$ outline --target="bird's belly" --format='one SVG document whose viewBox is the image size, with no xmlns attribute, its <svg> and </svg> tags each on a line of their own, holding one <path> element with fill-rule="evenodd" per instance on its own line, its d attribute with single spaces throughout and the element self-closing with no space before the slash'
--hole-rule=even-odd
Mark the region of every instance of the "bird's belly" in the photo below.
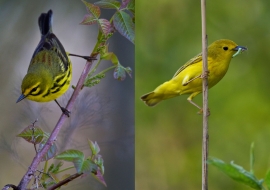
<svg viewBox="0 0 270 190">
<path fill-rule="evenodd" d="M 210 71 L 208 79 L 209 87 L 210 88 L 217 84 L 224 76 L 226 73 L 228 69 L 228 68 L 225 63 L 223 67 L 219 66 L 213 67 L 208 69 L 210 70 Z"/>
</svg>

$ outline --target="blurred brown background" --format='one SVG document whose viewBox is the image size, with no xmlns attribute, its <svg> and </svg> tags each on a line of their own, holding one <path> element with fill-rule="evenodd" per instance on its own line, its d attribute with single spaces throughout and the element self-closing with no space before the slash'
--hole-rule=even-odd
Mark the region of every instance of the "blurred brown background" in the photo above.
<svg viewBox="0 0 270 190">
<path fill-rule="evenodd" d="M 140 100 L 140 96 L 155 89 L 159 85 L 172 77 L 179 67 L 191 58 L 201 52 L 201 20 L 200 1 L 190 0 L 169 0 L 143 1 L 136 1 L 137 16 L 136 21 L 136 89 L 135 93 L 136 113 L 136 189 L 151 190 L 190 190 L 201 189 L 201 168 L 202 116 L 196 114 L 198 110 L 187 101 L 185 95 L 164 101 L 152 108 L 148 107 Z M 270 25 L 269 21 L 270 15 L 270 4 L 268 0 L 253 1 L 237 0 L 239 1 L 230 0 L 226 1 L 207 1 L 207 31 L 209 44 L 218 39 L 231 39 L 239 45 L 248 46 L 248 51 L 232 59 L 230 67 L 225 77 L 214 87 L 209 92 L 209 105 L 211 112 L 209 120 L 210 150 L 209 154 L 229 162 L 233 160 L 249 171 L 249 151 L 251 142 L 255 141 L 255 174 L 259 179 L 263 178 L 270 167 L 269 139 L 270 133 L 270 84 L 269 80 L 270 62 Z M 252 189 L 234 181 L 212 166 L 209 166 L 209 189 L 218 190 L 232 190 Z M 202 105 L 202 96 L 198 95 L 194 100 L 197 104 Z"/>
<path fill-rule="evenodd" d="M 1 169 L 0 178 L 0 188 L 9 183 L 17 185 L 31 162 L 34 155 L 34 149 L 32 145 L 15 136 L 36 119 L 40 120 L 36 125 L 41 127 L 49 133 L 55 125 L 60 115 L 61 111 L 54 102 L 46 103 L 38 103 L 25 100 L 17 104 L 15 103 L 20 94 L 21 81 L 27 71 L 31 57 L 40 39 L 38 24 L 38 18 L 41 13 L 52 9 L 54 13 L 53 30 L 64 46 L 66 51 L 82 55 L 89 55 L 95 45 L 97 34 L 97 26 L 84 26 L 79 24 L 86 13 L 85 5 L 80 1 L 38 1 L 32 0 L 26 1 L 0 0 L 0 79 L 1 83 L 0 98 L 0 119 L 1 123 L 0 148 L 1 156 L 0 165 Z M 97 141 L 100 146 L 105 166 L 105 177 L 108 187 L 104 187 L 90 176 L 70 183 L 62 189 L 105 189 L 109 190 L 134 189 L 134 79 L 128 78 L 122 82 L 113 79 L 112 72 L 109 72 L 100 84 L 90 89 L 83 90 L 68 121 L 61 131 L 57 141 L 59 151 L 70 148 L 75 148 L 85 152 L 86 156 L 90 155 L 87 140 Z M 115 52 L 123 66 L 130 66 L 134 71 L 134 45 L 119 34 L 115 34 L 110 40 L 110 50 Z M 73 77 L 72 84 L 75 85 L 84 66 L 85 60 L 72 57 L 73 67 Z M 72 92 L 72 88 L 59 100 L 62 105 L 66 104 Z M 101 17 L 110 18 L 114 11 L 101 10 L 107 13 Z M 103 61 L 100 67 L 105 68 L 112 66 L 110 62 Z"/>
</svg>

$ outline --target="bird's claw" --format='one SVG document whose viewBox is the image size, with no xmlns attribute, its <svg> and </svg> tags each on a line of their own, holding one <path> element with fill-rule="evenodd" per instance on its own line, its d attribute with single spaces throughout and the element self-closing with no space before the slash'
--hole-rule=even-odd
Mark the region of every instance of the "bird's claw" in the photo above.
<svg viewBox="0 0 270 190">
<path fill-rule="evenodd" d="M 205 79 L 203 78 L 208 78 L 210 73 L 210 71 L 205 71 L 203 74 L 202 73 L 200 78 Z"/>
<path fill-rule="evenodd" d="M 203 113 L 203 109 L 200 109 L 197 113 L 197 114 L 202 115 Z M 210 116 L 210 109 L 208 107 L 207 112 L 207 116 Z"/>
<path fill-rule="evenodd" d="M 70 111 L 63 107 L 61 107 L 62 113 L 66 115 L 68 117 L 70 117 L 70 113 L 72 113 Z"/>
</svg>

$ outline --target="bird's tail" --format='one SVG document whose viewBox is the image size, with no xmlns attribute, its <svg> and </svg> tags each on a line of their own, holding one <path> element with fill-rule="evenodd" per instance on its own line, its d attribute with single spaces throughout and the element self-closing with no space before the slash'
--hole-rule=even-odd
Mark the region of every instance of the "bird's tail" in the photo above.
<svg viewBox="0 0 270 190">
<path fill-rule="evenodd" d="M 52 10 L 50 10 L 46 13 L 42 13 L 39 18 L 38 21 L 39 26 L 40 30 L 40 31 L 42 35 L 43 36 L 49 33 L 50 32 L 51 34 L 52 30 L 52 18 L 53 14 Z"/>
<path fill-rule="evenodd" d="M 141 99 L 141 100 L 145 102 L 146 105 L 150 106 L 154 106 L 160 102 L 161 101 L 163 100 L 157 97 L 156 96 L 155 92 L 151 92 L 149 93 L 148 93 L 142 96 Z"/>
</svg>

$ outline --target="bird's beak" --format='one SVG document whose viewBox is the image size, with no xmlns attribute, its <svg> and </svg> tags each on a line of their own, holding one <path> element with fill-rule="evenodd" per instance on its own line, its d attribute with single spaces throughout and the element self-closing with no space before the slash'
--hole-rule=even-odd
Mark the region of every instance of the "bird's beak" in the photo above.
<svg viewBox="0 0 270 190">
<path fill-rule="evenodd" d="M 238 56 L 237 55 L 242 53 L 242 52 L 247 50 L 247 48 L 242 46 L 236 46 L 233 50 L 233 51 L 237 51 L 232 57 Z"/>
<path fill-rule="evenodd" d="M 241 48 L 241 51 L 249 50 L 245 47 L 243 46 L 237 46 L 232 50 L 237 51 Z"/>
<path fill-rule="evenodd" d="M 26 98 L 27 97 L 23 94 L 21 94 L 21 95 L 16 102 L 17 103 Z"/>
</svg>

